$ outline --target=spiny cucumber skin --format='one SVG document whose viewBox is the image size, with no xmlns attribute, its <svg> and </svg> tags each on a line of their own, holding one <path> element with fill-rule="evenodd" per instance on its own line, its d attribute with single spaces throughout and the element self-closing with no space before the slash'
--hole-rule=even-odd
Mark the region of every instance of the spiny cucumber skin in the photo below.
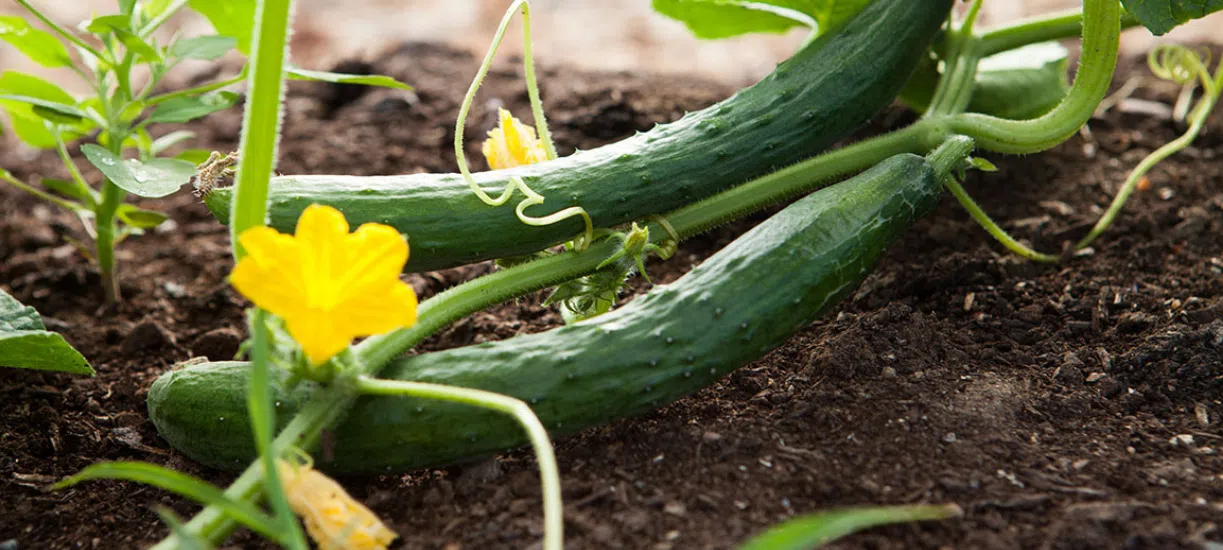
<svg viewBox="0 0 1223 550">
<path fill-rule="evenodd" d="M 953 0 L 878 0 L 869 5 L 836 34 L 821 37 L 784 62 L 760 82 L 715 105 L 617 143 L 540 164 L 509 170 L 473 174 L 480 185 L 495 196 L 504 189 L 510 176 L 518 175 L 547 201 L 526 211 L 533 216 L 581 205 L 591 216 L 595 227 L 610 227 L 681 207 L 813 155 L 860 127 L 895 98 L 946 18 Z M 269 201 L 269 223 L 278 230 L 291 233 L 302 210 L 314 202 L 339 208 L 354 226 L 370 221 L 390 225 L 409 236 L 412 251 L 406 270 L 418 273 L 491 259 L 528 254 L 574 237 L 584 228 L 579 217 L 544 227 L 525 226 L 515 215 L 514 206 L 523 198 L 520 193 L 507 204 L 495 208 L 482 203 L 458 174 L 417 174 L 393 176 L 285 176 L 272 179 Z M 205 202 L 219 220 L 228 222 L 232 191 L 221 187 L 205 196 Z"/>
<path fill-rule="evenodd" d="M 620 309 L 589 320 L 542 333 L 401 359 L 384 370 L 381 377 L 471 387 L 512 395 L 530 404 L 545 426 L 557 436 L 644 412 L 696 391 L 776 347 L 851 291 L 865 276 L 887 246 L 937 203 L 940 186 L 923 158 L 901 154 L 854 178 L 798 201 L 745 234 L 671 285 L 659 286 Z M 471 407 L 408 398 L 362 397 L 335 431 L 332 458 L 317 457 L 320 467 L 335 472 L 401 471 L 495 453 L 527 442 L 521 428 L 507 416 Z M 173 446 L 203 464 L 229 470 L 240 468 L 254 456 L 245 414 L 245 363 L 215 363 L 193 366 L 165 374 L 155 382 L 148 395 L 150 414 L 162 436 Z M 311 393 L 303 386 L 287 395 L 278 391 L 278 415 L 283 423 Z"/>
</svg>

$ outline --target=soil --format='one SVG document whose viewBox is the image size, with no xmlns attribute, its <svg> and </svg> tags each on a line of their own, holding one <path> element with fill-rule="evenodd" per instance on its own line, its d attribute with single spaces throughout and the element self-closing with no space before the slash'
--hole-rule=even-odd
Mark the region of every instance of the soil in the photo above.
<svg viewBox="0 0 1223 550">
<path fill-rule="evenodd" d="M 962 519 L 873 529 L 832 545 L 840 549 L 1179 549 L 1223 542 L 1223 400 L 1223 117 L 1216 115 L 1196 144 L 1152 171 L 1150 189 L 1139 194 L 1091 254 L 1054 267 L 1034 264 L 1006 254 L 950 199 L 899 242 L 854 297 L 765 357 L 677 404 L 558 441 L 570 548 L 730 548 L 753 533 L 795 514 L 848 505 L 951 502 L 964 508 Z M 170 212 L 173 222 L 121 245 L 123 305 L 102 308 L 96 269 L 65 239 L 83 237 L 78 221 L 8 187 L 0 187 L 0 282 L 79 348 L 99 371 L 95 379 L 0 369 L 0 545 L 4 548 L 131 548 L 152 544 L 166 532 L 152 508 L 166 504 L 185 517 L 196 507 L 153 488 L 122 482 L 93 482 L 51 494 L 44 486 L 100 460 L 147 460 L 225 484 L 232 477 L 197 466 L 165 445 L 144 413 L 145 390 L 158 375 L 188 357 L 231 358 L 241 339 L 243 302 L 224 282 L 230 264 L 227 233 L 188 192 L 141 204 Z M 285 173 L 373 174 L 454 170 L 451 124 L 476 61 L 466 54 L 430 44 L 407 44 L 370 64 L 352 63 L 343 68 L 384 72 L 417 86 L 414 94 L 296 83 L 291 87 L 280 165 Z M 1039 156 L 997 157 L 999 173 L 969 176 L 968 189 L 1019 237 L 1052 251 L 1083 234 L 1137 160 L 1181 131 L 1174 122 L 1132 109 L 1115 109 L 1091 122 L 1091 131 Z M 386 476 L 347 478 L 342 482 L 403 537 L 396 548 L 538 548 L 541 520 L 536 469 L 529 452 L 516 451 L 481 464 Z M 544 92 L 556 137 L 564 151 L 597 146 L 714 102 L 734 91 L 716 83 L 671 76 L 589 73 L 544 65 Z M 542 330 L 561 322 L 534 296 L 472 316 L 426 343 L 433 350 Z M 676 258 L 649 266 L 655 282 L 669 282 L 760 219 L 758 215 L 684 244 Z M 473 127 L 490 125 L 493 107 L 504 104 L 526 114 L 526 98 L 516 68 L 499 64 L 478 102 Z M 191 125 L 206 148 L 234 150 L 241 116 L 234 110 Z M 7 151 L 0 161 L 20 177 L 64 177 L 53 156 Z M 491 268 L 484 265 L 408 277 L 423 298 Z M 1137 97 L 1171 102 L 1177 90 L 1156 83 L 1138 88 Z M 907 115 L 894 107 L 865 132 L 901 123 Z M 268 546 L 245 532 L 229 542 L 234 549 Z M 1140 66 L 1142 60 L 1129 60 L 1117 82 Z"/>
</svg>

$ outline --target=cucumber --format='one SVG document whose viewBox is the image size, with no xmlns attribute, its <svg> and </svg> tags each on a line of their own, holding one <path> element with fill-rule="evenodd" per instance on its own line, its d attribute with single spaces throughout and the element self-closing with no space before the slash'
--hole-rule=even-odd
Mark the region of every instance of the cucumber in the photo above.
<svg viewBox="0 0 1223 550">
<path fill-rule="evenodd" d="M 619 309 L 589 320 L 532 335 L 400 359 L 381 372 L 384 378 L 422 381 L 484 389 L 517 397 L 528 403 L 556 436 L 647 411 L 696 391 L 776 347 L 854 289 L 892 241 L 937 204 L 940 186 L 927 159 L 909 154 L 892 157 L 852 179 L 799 200 L 740 237 L 672 284 L 656 287 Z M 316 459 L 321 468 L 335 472 L 400 471 L 485 455 L 525 444 L 524 434 L 510 418 L 473 407 L 413 399 L 369 396 L 360 398 L 336 430 L 328 452 Z M 205 363 L 167 372 L 154 383 L 148 394 L 149 413 L 160 434 L 175 448 L 203 464 L 222 469 L 239 469 L 255 456 L 245 408 L 246 363 Z M 285 423 L 314 390 L 304 383 L 290 392 L 276 388 L 278 418 Z"/>
<path fill-rule="evenodd" d="M 548 200 L 544 205 L 531 208 L 529 214 L 540 215 L 572 206 L 584 207 L 596 227 L 610 227 L 686 205 L 820 152 L 869 120 L 898 94 L 947 17 L 953 0 L 875 0 L 836 33 L 819 38 L 782 63 L 762 81 L 713 106 L 613 144 L 540 164 L 474 175 L 479 185 L 496 193 L 516 174 Z M 316 202 L 341 209 L 353 226 L 370 221 L 390 225 L 409 236 L 413 253 L 405 269 L 418 273 L 491 259 L 525 255 L 572 238 L 584 229 L 577 218 L 544 227 L 527 226 L 516 218 L 513 206 L 491 207 L 479 201 L 459 174 L 415 174 L 391 176 L 306 175 L 274 177 L 270 188 L 269 224 L 283 232 L 291 232 L 303 208 Z M 217 219 L 228 223 L 232 188 L 218 188 L 203 194 L 204 201 Z"/>
</svg>

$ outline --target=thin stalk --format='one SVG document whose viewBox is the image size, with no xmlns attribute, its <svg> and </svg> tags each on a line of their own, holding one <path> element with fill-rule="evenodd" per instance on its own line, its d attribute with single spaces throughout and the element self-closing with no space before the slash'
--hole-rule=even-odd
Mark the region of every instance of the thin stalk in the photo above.
<svg viewBox="0 0 1223 550">
<path fill-rule="evenodd" d="M 103 55 L 98 51 L 75 34 L 67 30 L 60 26 L 30 5 L 27 0 L 14 0 L 20 5 L 60 36 L 71 42 L 78 47 L 94 56 L 96 58 L 102 60 L 110 61 L 113 59 Z"/>
<path fill-rule="evenodd" d="M 1142 160 L 1132 171 L 1105 213 L 1101 217 L 1086 236 L 1075 245 L 1076 250 L 1086 248 L 1107 229 L 1119 214 L 1142 178 L 1158 163 L 1189 146 L 1201 132 L 1223 89 L 1223 60 L 1221 60 L 1214 76 L 1210 81 L 1209 72 L 1205 73 L 1203 95 L 1198 104 L 1193 108 L 1191 125 L 1184 134 L 1160 147 Z M 1199 65 L 1198 71 L 1206 72 L 1205 68 Z"/>
<path fill-rule="evenodd" d="M 150 20 L 144 27 L 139 30 L 138 35 L 141 39 L 146 38 L 154 32 L 180 9 L 188 4 L 188 0 L 175 0 L 156 17 Z"/>
<path fill-rule="evenodd" d="M 66 167 L 82 195 L 86 197 L 86 204 L 89 210 L 96 211 L 98 205 L 93 190 L 86 181 L 68 152 L 66 145 L 60 132 L 53 132 L 56 142 L 56 149 L 59 157 Z"/>
<path fill-rule="evenodd" d="M 531 26 L 529 2 L 520 0 L 522 5 L 523 29 L 523 56 L 524 78 L 526 82 L 529 100 L 535 124 L 537 134 L 544 148 L 548 160 L 555 160 L 557 155 L 545 115 L 536 78 L 533 56 L 533 44 L 531 36 Z"/>
<path fill-rule="evenodd" d="M 1017 255 L 1032 260 L 1045 263 L 1058 263 L 1061 257 L 1038 252 L 1024 245 L 1013 238 L 995 222 L 982 209 L 953 177 L 949 175 L 944 179 L 943 184 L 956 198 L 973 219 L 979 223 L 987 232 L 1006 248 Z"/>
<path fill-rule="evenodd" d="M 1074 82 L 1065 98 L 1050 112 L 1038 118 L 1020 121 L 1010 120 L 974 113 L 965 113 L 945 118 L 951 132 L 972 136 L 985 149 L 1006 153 L 1021 154 L 1039 152 L 1060 143 L 1075 133 L 1086 123 L 1106 93 L 1116 65 L 1120 27 L 1120 11 L 1119 0 L 1084 0 L 1082 56 Z"/>
<path fill-rule="evenodd" d="M 47 201 L 60 207 L 72 211 L 82 210 L 86 208 L 84 205 L 60 198 L 27 184 L 12 176 L 6 170 L 0 170 L 0 178 L 14 186 L 43 200 Z"/>
<path fill-rule="evenodd" d="M 287 40 L 292 8 L 292 0 L 264 0 L 257 2 L 250 60 L 249 95 L 244 113 L 243 128 L 240 146 L 241 165 L 235 180 L 230 228 L 235 260 L 244 256 L 238 237 L 248 229 L 265 225 L 269 182 L 275 164 L 281 121 L 284 68 L 288 45 Z"/>
<path fill-rule="evenodd" d="M 257 307 L 252 314 L 252 337 L 251 364 L 247 392 L 247 407 L 266 486 L 265 494 L 275 515 L 282 536 L 276 540 L 294 550 L 304 550 L 308 548 L 304 535 L 284 495 L 277 470 L 277 461 L 284 449 L 274 446 L 275 411 L 272 405 L 273 397 L 270 382 L 270 349 L 266 313 Z"/>
<path fill-rule="evenodd" d="M 235 76 L 228 79 L 213 82 L 190 88 L 167 93 L 151 97 L 145 101 L 146 105 L 151 107 L 172 99 L 183 97 L 194 97 L 239 83 L 246 79 L 248 66 L 244 66 L 241 72 Z M 142 94 L 146 94 L 152 89 L 147 87 Z"/>
<path fill-rule="evenodd" d="M 368 395 L 410 396 L 459 403 L 497 411 L 513 416 L 524 428 L 534 449 L 541 474 L 541 483 L 544 506 L 544 550 L 563 550 L 563 509 L 559 471 L 553 448 L 546 429 L 528 405 L 519 399 L 491 392 L 459 387 L 417 382 L 378 379 L 362 376 L 357 379 L 355 386 L 360 393 Z"/>
<path fill-rule="evenodd" d="M 1049 15 L 1015 22 L 1008 25 L 988 30 L 980 36 L 983 56 L 988 56 L 1032 44 L 1082 36 L 1083 10 L 1073 9 Z M 1120 23 L 1122 30 L 1139 26 L 1142 24 L 1131 15 L 1123 11 Z"/>
</svg>

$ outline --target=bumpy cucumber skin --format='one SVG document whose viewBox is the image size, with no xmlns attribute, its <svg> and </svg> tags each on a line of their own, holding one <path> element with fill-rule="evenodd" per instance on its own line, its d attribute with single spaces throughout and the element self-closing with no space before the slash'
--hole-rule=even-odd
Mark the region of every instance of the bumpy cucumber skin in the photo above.
<svg viewBox="0 0 1223 550">
<path fill-rule="evenodd" d="M 688 395 L 773 349 L 856 287 L 889 244 L 937 204 L 940 187 L 928 163 L 922 157 L 903 155 L 891 158 L 855 178 L 802 199 L 751 230 L 670 285 L 656 287 L 620 309 L 583 322 L 531 335 L 401 359 L 383 371 L 382 377 L 480 388 L 526 400 L 553 434 L 561 435 L 643 412 Z M 334 433 L 333 455 L 316 458 L 322 468 L 337 472 L 401 471 L 484 455 L 525 444 L 523 430 L 508 417 L 472 407 L 405 398 L 367 397 L 360 399 Z M 245 363 L 211 363 L 166 373 L 153 384 L 148 397 L 150 417 L 170 444 L 199 462 L 222 469 L 240 468 L 254 456 L 243 394 Z M 289 394 L 277 393 L 281 421 L 291 416 L 311 392 L 303 386 Z"/>
<path fill-rule="evenodd" d="M 952 0 L 876 0 L 845 25 L 841 32 L 814 41 L 755 85 L 718 104 L 614 144 L 540 164 L 509 170 L 474 174 L 477 182 L 496 196 L 514 174 L 547 199 L 545 204 L 528 209 L 528 214 L 541 215 L 580 205 L 591 215 L 595 227 L 610 227 L 680 207 L 813 155 L 854 131 L 892 101 L 913 71 L 948 14 Z M 521 193 L 501 208 L 483 205 L 457 173 L 362 177 L 325 175 L 286 176 L 273 179 L 269 199 L 269 224 L 283 232 L 292 232 L 301 211 L 314 202 L 339 208 L 353 225 L 373 221 L 390 225 L 409 236 L 412 251 L 406 270 L 420 273 L 484 260 L 528 254 L 574 237 L 584 228 L 579 218 L 543 227 L 527 226 L 516 218 L 513 206 L 522 199 Z M 223 188 L 205 195 L 205 202 L 219 220 L 228 222 L 232 190 Z"/>
</svg>

